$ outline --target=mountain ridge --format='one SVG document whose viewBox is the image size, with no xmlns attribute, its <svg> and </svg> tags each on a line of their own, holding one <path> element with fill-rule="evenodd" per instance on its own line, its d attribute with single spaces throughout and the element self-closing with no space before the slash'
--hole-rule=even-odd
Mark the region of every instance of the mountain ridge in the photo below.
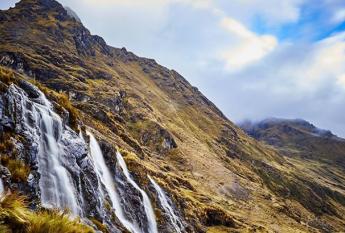
<svg viewBox="0 0 345 233">
<path fill-rule="evenodd" d="M 276 150 L 249 137 L 222 114 L 220 110 L 185 79 L 175 71 L 160 66 L 154 60 L 139 57 L 123 48 L 119 49 L 108 46 L 101 37 L 92 35 L 82 24 L 69 16 L 62 5 L 53 0 L 22 0 L 14 8 L 0 12 L 0 60 L 3 71 L 10 72 L 14 79 L 7 80 L 5 75 L 1 76 L 2 88 L 1 94 L 4 99 L 11 83 L 19 86 L 28 94 L 31 89 L 20 81 L 31 82 L 41 90 L 54 105 L 64 122 L 76 132 L 91 128 L 99 143 L 107 164 L 114 175 L 117 171 L 116 150 L 120 150 L 135 181 L 148 193 L 156 213 L 159 232 L 171 232 L 166 224 L 167 220 L 156 201 L 157 197 L 149 183 L 148 174 L 156 179 L 168 194 L 182 218 L 187 232 L 292 232 L 312 232 L 342 229 L 344 225 L 341 213 L 344 203 L 342 189 L 336 191 L 308 178 L 297 162 L 287 159 Z M 27 183 L 25 179 L 18 182 L 10 177 L 5 187 L 13 187 L 23 194 L 27 194 L 26 190 L 18 188 Z M 128 197 L 133 206 L 138 198 L 134 195 Z M 97 219 L 98 222 L 107 223 L 107 219 Z M 120 225 L 119 221 L 114 220 L 114 225 Z M 11 138 L 16 137 L 12 131 Z M 34 203 L 39 203 L 37 197 Z"/>
<path fill-rule="evenodd" d="M 295 154 L 288 149 L 298 150 L 305 156 L 309 158 L 330 160 L 331 163 L 336 162 L 344 166 L 345 152 L 345 139 L 339 137 L 330 132 L 332 131 L 320 129 L 307 121 L 299 119 L 286 119 L 270 118 L 255 123 L 251 122 L 246 122 L 240 125 L 241 128 L 254 138 L 276 147 L 280 148 L 282 152 Z"/>
</svg>

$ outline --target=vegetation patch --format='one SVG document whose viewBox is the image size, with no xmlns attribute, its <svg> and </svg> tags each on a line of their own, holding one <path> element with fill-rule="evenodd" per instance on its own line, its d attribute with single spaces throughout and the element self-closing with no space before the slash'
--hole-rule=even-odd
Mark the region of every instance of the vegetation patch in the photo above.
<svg viewBox="0 0 345 233">
<path fill-rule="evenodd" d="M 97 228 L 99 230 L 103 233 L 109 233 L 109 232 L 105 225 L 95 218 L 90 218 L 90 219 L 92 222 Z"/>
<path fill-rule="evenodd" d="M 0 81 L 7 85 L 11 84 L 11 83 L 15 82 L 15 80 L 14 73 L 8 69 L 6 69 L 2 67 L 0 67 Z"/>
<path fill-rule="evenodd" d="M 27 208 L 27 204 L 24 197 L 15 194 L 11 194 L 0 197 L 0 232 L 5 233 L 11 233 L 15 232 L 26 233 L 91 233 L 95 232 L 89 227 L 82 224 L 78 219 L 72 220 L 67 213 L 54 210 L 43 210 L 35 213 L 31 211 Z"/>
<path fill-rule="evenodd" d="M 25 182 L 27 179 L 30 172 L 30 168 L 22 161 L 21 160 L 13 159 L 8 156 L 1 156 L 0 160 L 2 165 L 8 168 L 11 174 L 11 177 L 12 181 L 16 183 L 21 182 Z"/>
</svg>

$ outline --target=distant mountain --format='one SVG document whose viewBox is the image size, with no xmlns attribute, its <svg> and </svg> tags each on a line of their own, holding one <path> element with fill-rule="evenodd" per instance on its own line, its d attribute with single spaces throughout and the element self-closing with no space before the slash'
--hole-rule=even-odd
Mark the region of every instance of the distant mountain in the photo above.
<svg viewBox="0 0 345 233">
<path fill-rule="evenodd" d="M 320 129 L 305 120 L 297 119 L 284 119 L 272 118 L 257 122 L 253 122 L 247 121 L 240 124 L 240 127 L 255 139 L 262 141 L 277 148 L 283 153 L 288 156 L 297 155 L 305 158 L 318 160 L 339 165 L 345 167 L 345 139 L 338 137 L 328 130 Z"/>
</svg>

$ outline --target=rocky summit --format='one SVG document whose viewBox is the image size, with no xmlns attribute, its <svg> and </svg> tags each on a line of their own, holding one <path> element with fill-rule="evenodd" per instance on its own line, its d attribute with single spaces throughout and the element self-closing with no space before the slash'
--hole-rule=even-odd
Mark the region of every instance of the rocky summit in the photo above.
<svg viewBox="0 0 345 233">
<path fill-rule="evenodd" d="M 0 12 L 0 193 L 0 232 L 102 232 L 163 233 L 178 232 L 214 233 L 237 232 L 345 232 L 345 205 L 344 140 L 303 121 L 269 121 L 258 124 L 247 123 L 243 128 L 247 133 L 227 119 L 218 108 L 176 71 L 167 69 L 151 59 L 139 57 L 123 48 L 110 47 L 100 36 L 93 35 L 85 28 L 76 14 L 70 9 L 53 0 L 22 0 L 13 8 Z"/>
</svg>

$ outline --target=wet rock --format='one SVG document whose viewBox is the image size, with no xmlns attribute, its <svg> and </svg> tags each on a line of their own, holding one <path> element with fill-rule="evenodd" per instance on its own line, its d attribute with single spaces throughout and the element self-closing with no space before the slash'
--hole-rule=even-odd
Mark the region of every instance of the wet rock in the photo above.
<svg viewBox="0 0 345 233">
<path fill-rule="evenodd" d="M 58 153 L 55 151 L 48 151 L 45 147 L 41 147 L 43 138 L 40 136 L 44 134 L 41 127 L 45 128 L 48 125 L 40 124 L 34 116 L 37 109 L 50 106 L 51 115 L 54 115 L 53 110 L 53 105 L 48 103 L 43 94 L 36 87 L 26 83 L 21 83 L 25 90 L 13 84 L 9 86 L 8 90 L 0 97 L 4 102 L 1 113 L 6 119 L 10 119 L 15 122 L 14 129 L 16 133 L 25 139 L 25 145 L 16 140 L 15 142 L 17 154 L 19 158 L 25 160 L 31 166 L 31 171 L 28 177 L 26 185 L 16 184 L 16 188 L 27 194 L 32 203 L 31 208 L 37 208 L 42 191 L 40 181 L 42 178 L 42 171 L 40 167 L 42 162 L 39 157 L 43 150 L 47 150 L 43 153 Z M 110 219 L 111 213 L 106 213 L 106 209 L 97 197 L 99 195 L 96 187 L 98 183 L 94 168 L 89 156 L 88 146 L 77 133 L 71 129 L 61 120 L 62 124 L 60 129 L 57 118 L 56 124 L 54 124 L 52 135 L 48 135 L 48 137 L 53 136 L 58 139 L 59 161 L 68 174 L 72 179 L 72 188 L 75 192 L 76 200 L 81 209 L 80 216 L 93 216 L 103 221 L 110 226 L 111 232 L 118 232 L 117 228 L 113 226 L 112 220 Z M 10 179 L 11 175 L 6 167 L 0 167 L 0 173 L 7 187 L 10 187 Z M 7 109 L 3 109 L 5 105 Z"/>
<path fill-rule="evenodd" d="M 19 80 L 18 83 L 19 86 L 27 93 L 29 98 L 39 98 L 40 96 L 40 94 L 35 86 L 28 82 L 21 80 Z"/>
<path fill-rule="evenodd" d="M 7 170 L 9 169 L 1 165 L 0 166 L 0 177 L 3 181 L 5 187 L 11 188 L 12 185 L 11 180 L 11 174 L 9 170 Z"/>
<path fill-rule="evenodd" d="M 13 121 L 11 121 L 13 120 L 7 117 L 4 117 L 0 119 L 0 132 L 9 131 L 13 131 L 15 126 Z"/>
</svg>

